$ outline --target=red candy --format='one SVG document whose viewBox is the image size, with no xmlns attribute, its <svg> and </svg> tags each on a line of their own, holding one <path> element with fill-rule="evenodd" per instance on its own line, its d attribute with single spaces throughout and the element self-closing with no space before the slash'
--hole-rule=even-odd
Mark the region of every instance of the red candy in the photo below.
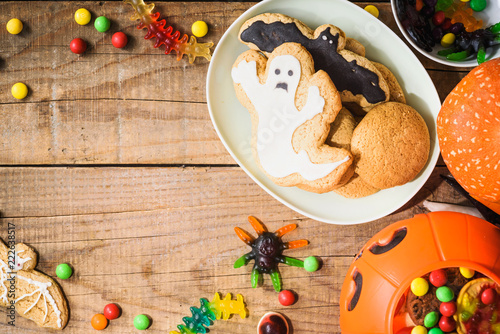
<svg viewBox="0 0 500 334">
<path fill-rule="evenodd" d="M 122 48 L 126 46 L 128 42 L 128 39 L 126 35 L 122 32 L 116 32 L 112 37 L 112 43 L 114 47 L 118 48 Z"/>
<path fill-rule="evenodd" d="M 486 305 L 488 305 L 492 304 L 496 301 L 497 297 L 497 293 L 495 289 L 491 288 L 487 288 L 489 289 L 484 290 L 481 295 L 481 302 Z"/>
<path fill-rule="evenodd" d="M 70 49 L 73 53 L 77 54 L 81 54 L 85 52 L 87 48 L 87 44 L 86 43 L 83 39 L 79 38 L 76 38 L 72 40 L 70 44 Z"/>
<path fill-rule="evenodd" d="M 439 328 L 444 332 L 450 332 L 456 329 L 456 324 L 455 320 L 451 317 L 442 316 L 439 322 Z"/>
<path fill-rule="evenodd" d="M 105 317 L 109 320 L 111 320 L 115 319 L 119 317 L 121 312 L 120 311 L 119 307 L 115 304 L 111 303 L 106 305 L 103 313 Z"/>
<path fill-rule="evenodd" d="M 445 19 L 441 26 L 443 30 L 447 30 L 451 27 L 452 23 L 450 18 L 445 18 Z"/>
<path fill-rule="evenodd" d="M 455 302 L 444 302 L 440 304 L 440 312 L 443 316 L 450 317 L 454 315 L 456 313 L 457 307 Z"/>
<path fill-rule="evenodd" d="M 436 287 L 440 287 L 446 284 L 447 280 L 447 276 L 445 270 L 441 269 L 437 269 L 439 270 L 432 271 L 429 276 L 429 280 L 431 284 L 432 284 Z"/>
<path fill-rule="evenodd" d="M 432 19 L 432 21 L 435 26 L 439 26 L 444 22 L 445 18 L 445 13 L 442 11 L 436 11 Z"/>
<path fill-rule="evenodd" d="M 280 304 L 282 304 L 284 306 L 289 306 L 295 303 L 296 299 L 295 295 L 292 291 L 288 290 L 283 290 L 279 293 L 278 297 Z"/>
</svg>

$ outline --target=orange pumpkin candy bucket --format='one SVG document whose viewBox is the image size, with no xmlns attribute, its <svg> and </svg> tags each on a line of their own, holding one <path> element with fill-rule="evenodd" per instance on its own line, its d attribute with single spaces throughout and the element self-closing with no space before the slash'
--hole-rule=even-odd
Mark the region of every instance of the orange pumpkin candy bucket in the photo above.
<svg viewBox="0 0 500 334">
<path fill-rule="evenodd" d="M 404 314 L 405 298 L 412 280 L 438 269 L 457 267 L 469 268 L 488 277 L 498 284 L 500 280 L 500 229 L 485 220 L 461 213 L 449 212 L 435 212 L 427 214 L 419 214 L 412 218 L 395 223 L 387 227 L 371 238 L 361 250 L 349 268 L 341 290 L 340 301 L 340 325 L 342 334 L 387 334 L 410 333 L 412 328 Z"/>
</svg>

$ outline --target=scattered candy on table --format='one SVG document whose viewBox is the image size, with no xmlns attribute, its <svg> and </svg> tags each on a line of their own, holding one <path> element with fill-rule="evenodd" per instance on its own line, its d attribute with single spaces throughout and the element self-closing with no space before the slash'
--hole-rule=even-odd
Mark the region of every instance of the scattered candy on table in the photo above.
<svg viewBox="0 0 500 334">
<path fill-rule="evenodd" d="M 91 322 L 91 324 L 94 329 L 98 330 L 102 330 L 106 328 L 108 324 L 108 319 L 102 314 L 96 314 L 92 317 Z"/>
<path fill-rule="evenodd" d="M 97 17 L 94 23 L 94 26 L 96 30 L 100 32 L 104 32 L 108 31 L 111 25 L 111 23 L 109 19 L 104 16 L 101 16 Z"/>
<path fill-rule="evenodd" d="M 289 334 L 289 326 L 287 321 L 285 317 L 279 313 L 273 312 L 268 312 L 261 318 L 258 324 L 257 329 L 257 334 Z"/>
<path fill-rule="evenodd" d="M 7 31 L 11 34 L 18 34 L 22 31 L 23 27 L 23 24 L 19 19 L 15 18 L 11 18 L 7 23 L 6 27 Z"/>
<path fill-rule="evenodd" d="M 202 21 L 198 21 L 194 22 L 191 28 L 193 35 L 197 37 L 204 37 L 208 32 L 208 26 L 206 22 Z"/>
<path fill-rule="evenodd" d="M 82 39 L 80 38 L 76 38 L 72 40 L 70 44 L 70 49 L 73 53 L 78 54 L 82 54 L 86 51 L 87 47 L 87 43 Z"/>
<path fill-rule="evenodd" d="M 195 307 L 191 307 L 190 310 L 192 314 L 192 317 L 185 317 L 181 320 L 186 324 L 177 326 L 180 332 L 174 330 L 169 333 L 172 334 L 203 333 L 207 332 L 207 327 L 211 325 L 214 320 L 219 319 L 228 320 L 232 314 L 239 314 L 243 320 L 247 315 L 247 312 L 242 295 L 238 294 L 236 300 L 231 300 L 231 294 L 227 294 L 223 300 L 217 292 L 211 302 L 204 298 L 200 298 L 200 302 L 201 306 L 199 308 Z"/>
<path fill-rule="evenodd" d="M 296 298 L 295 293 L 289 290 L 283 290 L 279 293 L 278 298 L 278 299 L 281 305 L 285 306 L 289 306 L 294 304 L 296 302 Z"/>
<path fill-rule="evenodd" d="M 365 10 L 369 13 L 373 15 L 374 17 L 378 18 L 379 16 L 379 11 L 377 7 L 373 5 L 368 5 L 363 9 Z"/>
<path fill-rule="evenodd" d="M 11 89 L 12 96 L 17 99 L 23 99 L 27 96 L 28 92 L 28 88 L 24 83 L 18 82 L 13 85 Z"/>
<path fill-rule="evenodd" d="M 428 282 L 423 278 L 420 277 L 413 280 L 412 279 L 411 285 L 410 287 L 412 292 L 417 296 L 422 296 L 426 294 L 428 292 L 429 288 Z"/>
<path fill-rule="evenodd" d="M 112 43 L 114 47 L 118 48 L 122 48 L 126 46 L 128 42 L 128 40 L 127 35 L 122 32 L 117 32 L 113 34 L 112 39 Z"/>
<path fill-rule="evenodd" d="M 80 25 L 85 25 L 89 23 L 91 19 L 91 14 L 88 10 L 84 8 L 80 8 L 75 12 L 74 17 L 75 21 Z"/>
<path fill-rule="evenodd" d="M 109 320 L 113 320 L 118 318 L 119 317 L 121 313 L 120 309 L 116 304 L 112 303 L 105 305 L 103 313 L 105 317 Z"/>
<path fill-rule="evenodd" d="M 142 314 L 135 316 L 133 323 L 134 323 L 134 327 L 139 330 L 146 330 L 150 325 L 150 320 L 147 315 Z"/>
<path fill-rule="evenodd" d="M 131 19 L 134 20 L 141 20 L 137 28 L 142 29 L 146 28 L 148 31 L 144 39 L 149 39 L 155 37 L 156 40 L 154 46 L 156 48 L 163 44 L 165 47 L 165 54 L 169 54 L 173 49 L 177 54 L 177 60 L 180 60 L 184 54 L 188 55 L 189 62 L 193 63 L 196 57 L 202 56 L 208 60 L 211 59 L 210 49 L 214 43 L 198 43 L 193 35 L 189 39 L 186 34 L 182 35 L 178 30 L 174 32 L 172 26 L 165 28 L 166 22 L 164 19 L 158 21 L 160 14 L 152 12 L 154 8 L 154 3 L 145 4 L 143 0 L 124 0 L 134 8 L 135 12 Z"/>
<path fill-rule="evenodd" d="M 67 279 L 71 277 L 73 272 L 71 267 L 68 264 L 64 263 L 63 264 L 59 264 L 56 268 L 56 275 L 61 279 Z"/>
<path fill-rule="evenodd" d="M 314 272 L 318 270 L 319 268 L 319 261 L 316 257 L 312 256 L 308 257 L 304 260 L 304 269 L 309 272 Z"/>
<path fill-rule="evenodd" d="M 278 264 L 283 263 L 287 265 L 299 267 L 304 267 L 303 261 L 282 255 L 284 249 L 292 249 L 302 247 L 308 245 L 308 240 L 299 240 L 287 242 L 283 242 L 281 237 L 287 233 L 296 229 L 297 224 L 290 224 L 283 227 L 274 232 L 268 232 L 267 228 L 255 217 L 249 215 L 248 220 L 259 236 L 255 238 L 238 227 L 234 229 L 238 237 L 249 246 L 253 249 L 250 252 L 240 257 L 234 264 L 234 268 L 239 268 L 247 264 L 254 259 L 254 265 L 251 276 L 251 283 L 253 288 L 257 287 L 260 276 L 264 273 L 270 274 L 273 286 L 276 292 L 281 292 L 281 278 L 278 269 Z"/>
</svg>

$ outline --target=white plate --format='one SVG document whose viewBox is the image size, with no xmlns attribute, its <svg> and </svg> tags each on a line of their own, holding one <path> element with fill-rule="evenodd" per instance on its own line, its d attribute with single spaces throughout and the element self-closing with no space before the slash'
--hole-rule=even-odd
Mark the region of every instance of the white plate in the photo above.
<svg viewBox="0 0 500 334">
<path fill-rule="evenodd" d="M 467 59 L 460 61 L 455 61 L 447 60 L 445 57 L 437 55 L 438 51 L 445 49 L 438 43 L 433 49 L 431 53 L 417 46 L 415 42 L 410 37 L 400 22 L 396 11 L 395 0 L 391 0 L 391 6 L 395 20 L 400 30 L 409 43 L 418 51 L 425 56 L 439 63 L 450 66 L 459 67 L 474 67 L 478 65 L 477 60 L 477 55 L 470 55 Z M 496 0 L 489 0 L 486 9 L 480 12 L 474 12 L 474 17 L 483 20 L 483 27 L 488 27 L 499 22 L 500 22 L 500 1 Z M 486 53 L 486 60 L 500 57 L 500 47 L 498 45 L 487 48 Z"/>
<path fill-rule="evenodd" d="M 385 216 L 398 209 L 414 196 L 424 184 L 432 172 L 439 155 L 439 150 L 436 134 L 436 119 L 441 104 L 433 83 L 424 68 L 402 40 L 381 22 L 363 9 L 345 0 L 267 0 L 256 5 L 248 10 L 231 25 L 219 42 L 215 50 L 208 70 L 207 83 L 207 99 L 211 118 L 217 132 L 228 151 L 245 172 L 268 193 L 290 208 L 306 216 L 319 221 L 338 224 L 352 224 L 368 222 Z M 285 14 L 297 18 L 313 29 L 322 24 L 331 23 L 343 29 L 347 36 L 357 39 L 366 47 L 366 53 L 369 59 L 385 64 L 396 76 L 405 92 L 408 104 L 417 109 L 425 120 L 430 131 L 431 143 L 430 157 L 423 171 L 412 181 L 404 185 L 381 191 L 373 195 L 359 199 L 348 199 L 334 193 L 318 194 L 307 192 L 294 187 L 281 187 L 274 184 L 262 173 L 252 157 L 250 144 L 251 134 L 251 123 L 249 113 L 240 103 L 235 94 L 230 73 L 232 66 L 238 55 L 249 48 L 238 41 L 238 33 L 241 25 L 250 18 L 265 12 L 273 12 Z"/>
</svg>

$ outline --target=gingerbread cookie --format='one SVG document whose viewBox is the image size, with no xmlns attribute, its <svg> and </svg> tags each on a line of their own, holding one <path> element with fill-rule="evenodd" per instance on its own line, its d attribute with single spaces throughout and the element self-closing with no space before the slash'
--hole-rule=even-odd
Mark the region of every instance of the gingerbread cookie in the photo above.
<svg viewBox="0 0 500 334">
<path fill-rule="evenodd" d="M 9 248 L 0 240 L 0 305 L 8 308 L 8 314 L 11 315 L 10 309 L 14 307 L 18 314 L 35 322 L 38 326 L 55 329 L 63 329 L 67 323 L 68 319 L 68 307 L 61 289 L 57 283 L 50 277 L 33 269 L 37 266 L 37 255 L 31 247 L 21 243 Z"/>
<path fill-rule="evenodd" d="M 352 155 L 346 149 L 331 147 L 325 144 L 330 128 L 342 106 L 339 94 L 329 77 L 324 71 L 315 72 L 312 57 L 306 49 L 297 43 L 285 43 L 276 48 L 267 58 L 258 51 L 250 50 L 241 54 L 233 65 L 232 73 L 236 94 L 241 103 L 250 111 L 252 123 L 252 145 L 255 159 L 270 179 L 278 185 L 293 186 L 320 193 L 332 190 L 345 180 L 344 176 L 352 162 Z"/>
<path fill-rule="evenodd" d="M 425 165 L 428 159 L 430 148 L 430 136 L 425 122 L 418 112 L 410 106 L 395 102 L 387 102 L 376 106 L 363 118 L 354 131 L 351 143 L 351 148 L 356 160 L 356 172 L 364 181 L 374 188 L 383 189 L 405 184 L 415 178 Z"/>
<path fill-rule="evenodd" d="M 367 107 L 389 100 L 389 88 L 383 77 L 374 65 L 366 58 L 346 49 L 346 37 L 344 32 L 336 26 L 325 24 L 313 30 L 298 20 L 282 14 L 266 13 L 257 16 L 245 22 L 240 29 L 239 37 L 240 41 L 247 45 L 252 49 L 261 51 L 267 54 L 271 53 L 275 48 L 286 42 L 293 42 L 301 44 L 311 53 L 315 64 L 315 69 L 327 72 L 340 94 L 343 102 L 354 102 L 363 107 Z M 351 40 L 348 45 L 357 52 L 362 53 L 359 42 Z"/>
</svg>

